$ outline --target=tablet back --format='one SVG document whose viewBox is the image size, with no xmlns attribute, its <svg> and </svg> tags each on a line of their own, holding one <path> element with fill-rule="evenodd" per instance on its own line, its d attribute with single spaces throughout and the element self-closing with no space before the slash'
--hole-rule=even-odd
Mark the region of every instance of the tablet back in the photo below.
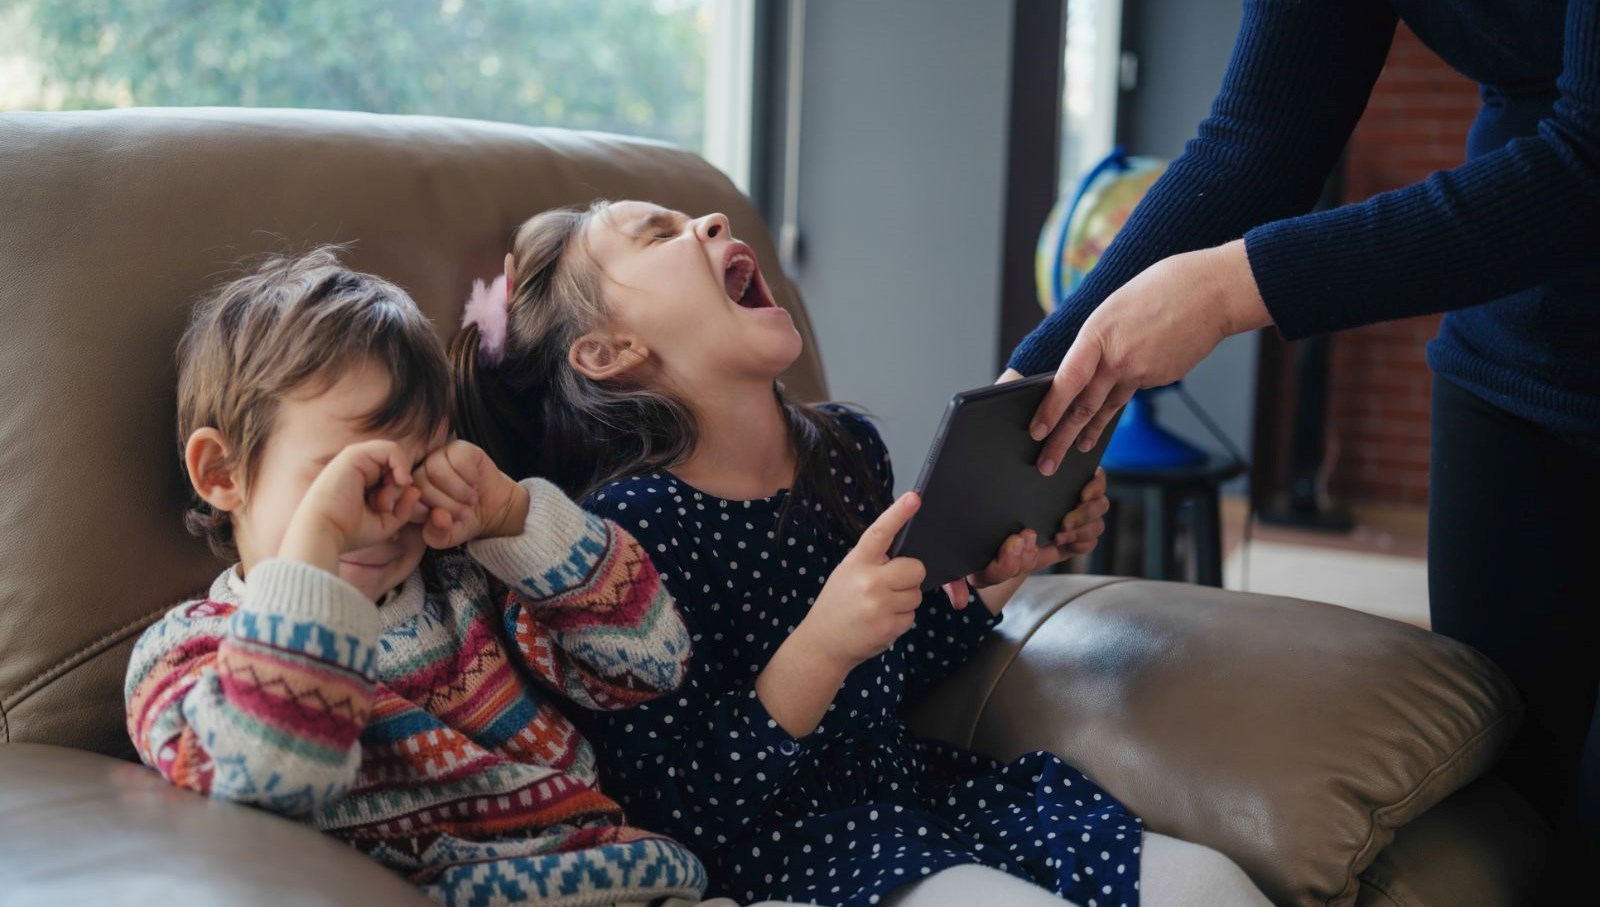
<svg viewBox="0 0 1600 907">
<path fill-rule="evenodd" d="M 1090 453 L 1071 449 L 1054 475 L 1045 477 L 1034 466 L 1043 444 L 1028 435 L 1029 422 L 1050 387 L 1051 374 L 960 393 L 952 398 L 915 486 L 923 504 L 897 538 L 892 555 L 920 558 L 927 568 L 924 590 L 973 573 L 988 565 L 1007 536 L 1027 528 L 1034 529 L 1042 540 L 1052 537 L 1062 518 L 1076 506 L 1083 487 L 1090 481 L 1120 416 L 1120 411 Z"/>
</svg>

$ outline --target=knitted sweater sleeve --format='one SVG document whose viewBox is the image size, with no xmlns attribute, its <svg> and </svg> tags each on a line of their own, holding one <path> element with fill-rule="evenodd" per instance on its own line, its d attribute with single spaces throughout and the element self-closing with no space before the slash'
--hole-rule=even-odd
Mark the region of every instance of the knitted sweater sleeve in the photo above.
<svg viewBox="0 0 1600 907">
<path fill-rule="evenodd" d="M 1259 224 L 1308 211 L 1361 114 L 1386 57 L 1398 19 L 1384 0 L 1246 0 L 1239 33 L 1217 98 L 1196 136 L 1145 196 L 1084 282 L 1015 349 L 1009 365 L 1026 376 L 1055 369 L 1086 319 L 1105 298 L 1150 265 L 1172 255 L 1229 242 Z M 1261 268 L 1252 248 L 1251 265 Z"/>
<path fill-rule="evenodd" d="M 503 629 L 524 663 L 535 675 L 582 707 L 604 710 L 627 708 L 674 690 L 683 682 L 691 650 L 686 628 L 653 563 L 632 536 L 611 521 L 586 513 L 550 482 L 535 478 L 522 481 L 531 499 L 524 531 L 515 537 L 476 540 L 467 545 L 469 554 L 504 585 Z"/>
<path fill-rule="evenodd" d="M 298 562 L 268 559 L 252 569 L 243 607 L 202 600 L 177 607 L 143 634 L 133 651 L 125 687 L 128 729 L 141 759 L 174 784 L 214 797 L 253 804 L 288 816 L 305 817 L 342 798 L 353 783 L 362 760 L 359 737 L 367 721 L 373 695 L 377 609 L 357 590 L 331 574 Z"/>
</svg>

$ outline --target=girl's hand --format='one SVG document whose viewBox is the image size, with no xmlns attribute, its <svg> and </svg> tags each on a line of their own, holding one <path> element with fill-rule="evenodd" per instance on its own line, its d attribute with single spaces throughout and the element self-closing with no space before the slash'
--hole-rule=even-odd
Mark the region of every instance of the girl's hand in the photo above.
<svg viewBox="0 0 1600 907">
<path fill-rule="evenodd" d="M 1030 433 L 1037 440 L 1047 439 L 1037 462 L 1042 473 L 1052 475 L 1075 440 L 1082 451 L 1092 449 L 1112 416 L 1141 388 L 1160 387 L 1181 379 L 1227 336 L 1270 325 L 1271 319 L 1253 277 L 1242 239 L 1219 247 L 1178 254 L 1155 263 L 1106 298 L 1083 325 L 1056 372 L 1050 391 L 1035 413 Z"/>
<path fill-rule="evenodd" d="M 1043 549 L 1038 544 L 1037 534 L 1031 529 L 1009 536 L 1002 544 L 994 559 L 982 570 L 967 577 L 965 581 L 946 584 L 945 590 L 956 610 L 964 609 L 970 603 L 968 585 L 980 591 L 1030 574 L 1039 568 L 1034 566 L 1036 562 L 1054 563 L 1045 559 L 1045 552 L 1055 550 L 1053 546 Z"/>
<path fill-rule="evenodd" d="M 419 506 L 423 491 L 414 485 L 409 456 L 399 444 L 384 440 L 371 440 L 347 446 L 322 469 L 298 505 L 279 548 L 278 556 L 299 560 L 336 573 L 339 557 L 390 538 L 410 522 L 419 521 L 423 514 Z"/>
<path fill-rule="evenodd" d="M 1057 532 L 1048 544 L 1040 546 L 1034 532 L 1029 530 L 1007 537 L 993 561 L 981 571 L 966 578 L 974 588 L 984 590 L 1026 576 L 1070 558 L 1093 550 L 1105 528 L 1104 517 L 1109 508 L 1106 488 L 1107 478 L 1102 468 L 1098 470 L 1082 491 L 1078 506 L 1063 519 Z M 966 607 L 970 600 L 966 582 L 955 582 L 944 585 L 947 596 L 958 610 Z"/>
<path fill-rule="evenodd" d="M 1055 558 L 1041 564 L 1037 569 L 1052 565 L 1073 556 L 1086 554 L 1093 550 L 1106 528 L 1104 518 L 1110 507 L 1107 491 L 1107 477 L 1103 469 L 1098 469 L 1081 494 L 1079 505 L 1065 517 L 1051 545 L 1040 550 L 1045 556 Z"/>
<path fill-rule="evenodd" d="M 449 442 L 432 452 L 412 474 L 422 504 L 428 510 L 423 532 L 425 543 L 436 550 L 455 547 L 473 539 L 516 535 L 523 532 L 530 500 L 527 491 L 498 468 L 484 451 L 469 442 L 457 440 Z"/>
<path fill-rule="evenodd" d="M 926 575 L 924 565 L 916 559 L 887 557 L 895 536 L 921 504 L 915 492 L 902 495 L 865 530 L 857 544 L 831 574 L 796 634 L 803 633 L 843 673 L 885 650 L 912 626 L 923 594 L 919 588 Z"/>
</svg>

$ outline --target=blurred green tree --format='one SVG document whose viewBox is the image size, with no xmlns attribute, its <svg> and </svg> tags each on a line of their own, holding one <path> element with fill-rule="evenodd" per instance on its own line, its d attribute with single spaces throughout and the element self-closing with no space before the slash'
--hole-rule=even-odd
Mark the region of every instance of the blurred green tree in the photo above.
<svg viewBox="0 0 1600 907">
<path fill-rule="evenodd" d="M 7 80 L 33 79 L 38 86 L 12 84 L 4 95 L 12 106 L 71 110 L 126 105 L 302 107 L 443 115 L 648 135 L 700 150 L 704 125 L 708 17 L 706 0 L 0 0 L 0 20 L 12 34 L 0 53 L 29 55 L 33 65 L 8 71 Z"/>
</svg>

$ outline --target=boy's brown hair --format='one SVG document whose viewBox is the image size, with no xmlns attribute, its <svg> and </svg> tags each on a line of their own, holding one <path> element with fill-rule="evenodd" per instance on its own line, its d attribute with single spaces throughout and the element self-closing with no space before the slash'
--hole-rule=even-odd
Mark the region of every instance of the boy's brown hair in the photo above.
<svg viewBox="0 0 1600 907">
<path fill-rule="evenodd" d="M 180 453 L 193 431 L 203 427 L 216 428 L 231 449 L 229 466 L 243 465 L 246 485 L 252 480 L 274 425 L 280 399 L 292 393 L 317 393 L 337 383 L 350 369 L 369 363 L 383 370 L 392 383 L 386 400 L 367 418 L 367 430 L 396 430 L 406 436 L 427 436 L 450 419 L 451 375 L 444 348 L 431 323 L 403 290 L 381 278 L 347 269 L 338 260 L 336 247 L 321 247 L 298 257 L 271 255 L 245 275 L 224 285 L 198 303 L 178 348 L 178 438 Z M 184 516 L 187 529 L 206 540 L 214 553 L 226 559 L 238 558 L 230 514 L 217 511 L 195 496 Z"/>
</svg>

